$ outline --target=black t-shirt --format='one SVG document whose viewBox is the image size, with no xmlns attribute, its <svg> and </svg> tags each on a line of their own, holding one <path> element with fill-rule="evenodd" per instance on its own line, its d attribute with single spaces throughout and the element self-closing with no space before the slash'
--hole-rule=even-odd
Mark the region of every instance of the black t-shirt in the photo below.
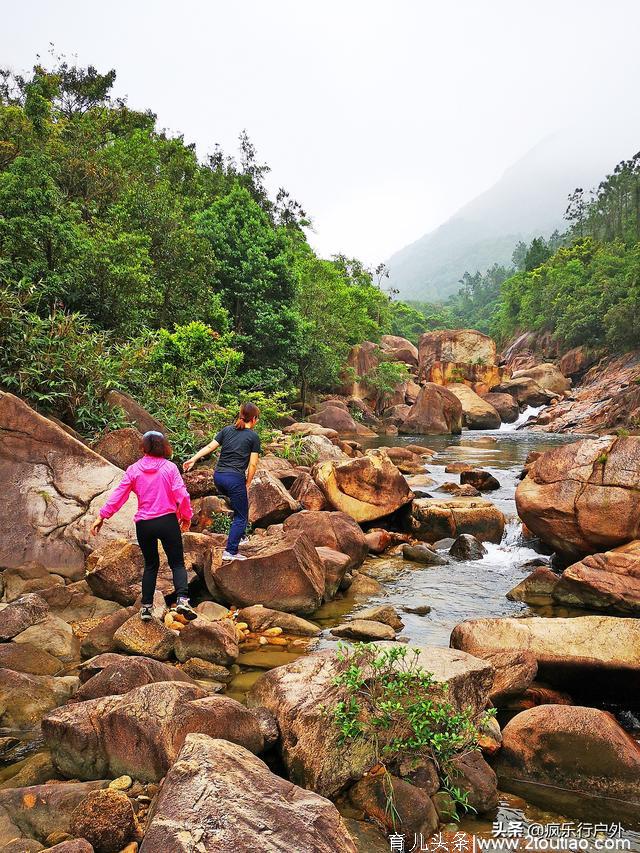
<svg viewBox="0 0 640 853">
<path fill-rule="evenodd" d="M 244 476 L 248 466 L 251 453 L 261 453 L 261 446 L 260 439 L 257 433 L 250 429 L 237 429 L 233 426 L 226 426 L 215 437 L 215 441 L 220 444 L 220 455 L 215 469 L 219 472 L 230 472 L 239 473 Z"/>
</svg>

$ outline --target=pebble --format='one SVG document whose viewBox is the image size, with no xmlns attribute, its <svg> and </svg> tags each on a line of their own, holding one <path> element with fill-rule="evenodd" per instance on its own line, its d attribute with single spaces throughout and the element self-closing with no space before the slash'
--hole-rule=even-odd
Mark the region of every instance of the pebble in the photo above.
<svg viewBox="0 0 640 853">
<path fill-rule="evenodd" d="M 132 778 L 126 774 L 115 779 L 110 782 L 108 787 L 115 790 L 123 791 L 127 790 L 132 787 L 133 782 Z"/>
</svg>

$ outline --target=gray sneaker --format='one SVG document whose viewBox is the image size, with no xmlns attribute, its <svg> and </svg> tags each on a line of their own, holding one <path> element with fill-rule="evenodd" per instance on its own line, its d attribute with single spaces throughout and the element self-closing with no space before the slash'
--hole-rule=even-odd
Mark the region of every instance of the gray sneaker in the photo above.
<svg viewBox="0 0 640 853">
<path fill-rule="evenodd" d="M 234 561 L 240 561 L 248 559 L 246 556 L 239 554 L 232 554 L 225 550 L 222 555 L 223 562 Z"/>
</svg>

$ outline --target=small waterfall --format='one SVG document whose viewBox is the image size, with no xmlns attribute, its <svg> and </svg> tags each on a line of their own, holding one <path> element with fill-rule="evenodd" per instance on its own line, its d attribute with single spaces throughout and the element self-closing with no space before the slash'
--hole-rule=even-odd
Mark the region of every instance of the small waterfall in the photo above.
<svg viewBox="0 0 640 853">
<path fill-rule="evenodd" d="M 502 423 L 499 429 L 499 432 L 512 432 L 518 429 L 529 421 L 529 419 L 536 417 L 543 407 L 543 406 L 536 407 L 528 406 L 519 416 L 515 422 L 511 423 Z"/>
</svg>

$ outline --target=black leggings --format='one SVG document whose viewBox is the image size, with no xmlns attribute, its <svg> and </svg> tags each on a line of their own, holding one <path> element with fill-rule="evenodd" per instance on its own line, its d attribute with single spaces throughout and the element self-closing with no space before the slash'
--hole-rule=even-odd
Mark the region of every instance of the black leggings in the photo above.
<svg viewBox="0 0 640 853">
<path fill-rule="evenodd" d="M 160 541 L 172 571 L 174 587 L 178 597 L 188 597 L 187 575 L 184 562 L 182 535 L 176 514 L 172 513 L 150 519 L 136 522 L 136 533 L 138 542 L 144 558 L 144 571 L 142 581 L 142 605 L 152 605 L 160 562 L 159 558 L 158 541 Z"/>
</svg>

